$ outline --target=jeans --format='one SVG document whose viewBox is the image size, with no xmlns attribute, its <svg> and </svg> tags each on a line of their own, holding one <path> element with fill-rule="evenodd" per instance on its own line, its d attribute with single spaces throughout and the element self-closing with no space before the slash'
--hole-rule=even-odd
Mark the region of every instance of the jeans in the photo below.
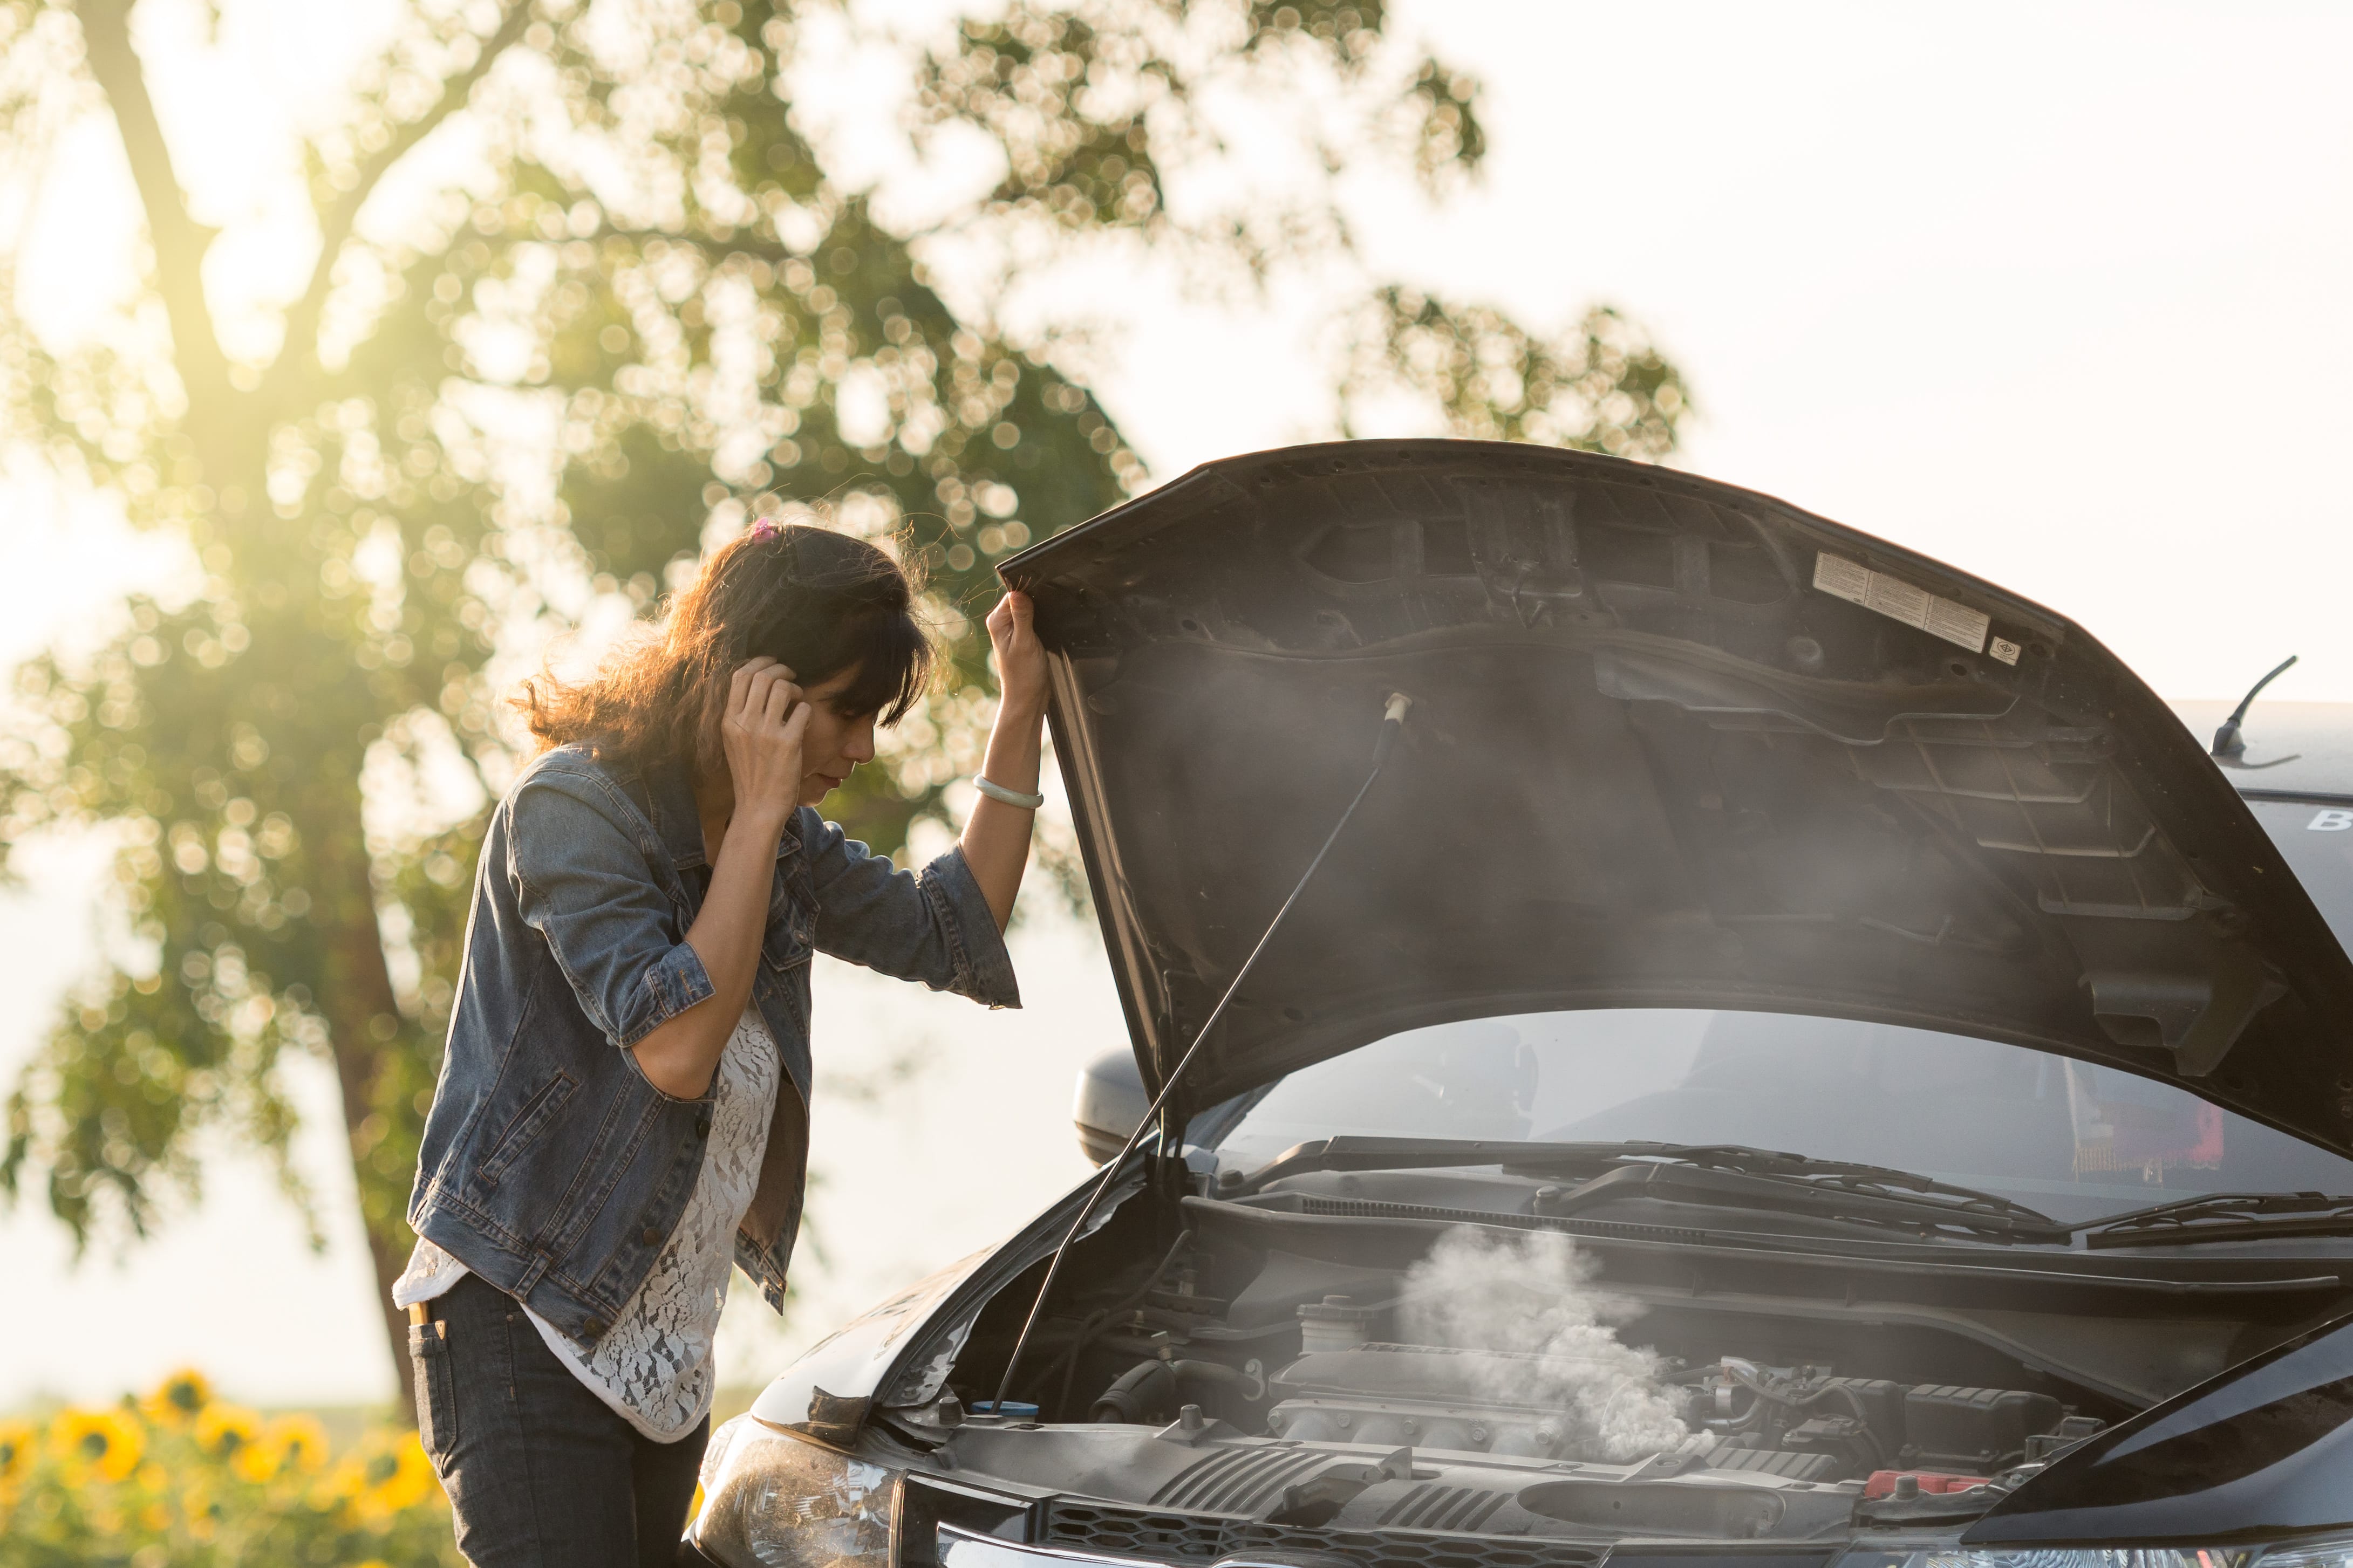
<svg viewBox="0 0 2353 1568">
<path fill-rule="evenodd" d="M 470 1273 L 431 1305 L 434 1321 L 409 1328 L 409 1346 L 421 1439 L 453 1504 L 459 1549 L 475 1568 L 672 1568 L 709 1431 L 708 1418 L 689 1436 L 667 1445 L 648 1440 L 591 1391 L 550 1351 L 516 1301 Z"/>
</svg>

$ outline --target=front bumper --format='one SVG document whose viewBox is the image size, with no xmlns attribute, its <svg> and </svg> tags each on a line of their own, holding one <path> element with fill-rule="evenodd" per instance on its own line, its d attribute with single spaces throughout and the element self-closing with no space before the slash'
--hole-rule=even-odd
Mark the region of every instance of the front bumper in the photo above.
<svg viewBox="0 0 2353 1568">
<path fill-rule="evenodd" d="M 689 1530 L 688 1544 L 717 1568 L 1597 1568 L 1626 1559 L 1626 1568 L 1672 1556 L 1684 1568 L 1701 1559 L 1756 1565 L 1763 1542 L 1632 1539 L 1619 1542 L 1399 1529 L 1324 1530 L 1110 1502 L 1064 1490 L 940 1471 L 913 1453 L 846 1453 L 744 1415 L 714 1434 L 703 1468 L 704 1507 Z M 2211 1539 L 2076 1544 L 1964 1545 L 1959 1531 L 1936 1530 L 1774 1542 L 1775 1568 L 2353 1568 L 2353 1536 L 2341 1528 L 2273 1536 L 2239 1529 Z"/>
</svg>

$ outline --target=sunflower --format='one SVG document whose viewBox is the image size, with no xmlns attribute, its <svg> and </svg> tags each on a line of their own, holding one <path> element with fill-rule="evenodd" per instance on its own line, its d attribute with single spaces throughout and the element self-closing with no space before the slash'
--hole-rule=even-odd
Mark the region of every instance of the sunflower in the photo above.
<svg viewBox="0 0 2353 1568">
<path fill-rule="evenodd" d="M 215 1402 L 206 1404 L 195 1416 L 194 1434 L 198 1447 L 208 1457 L 225 1459 L 233 1458 L 254 1440 L 259 1429 L 259 1417 L 252 1411 L 241 1406 Z"/>
<path fill-rule="evenodd" d="M 0 1422 L 0 1488 L 5 1488 L 19 1481 L 28 1475 L 34 1462 L 38 1436 L 37 1428 L 23 1422 Z"/>
<path fill-rule="evenodd" d="M 364 1458 L 364 1485 L 352 1500 L 353 1512 L 364 1522 L 382 1525 L 394 1516 L 426 1500 L 435 1491 L 436 1476 L 416 1433 L 406 1433 Z"/>
<path fill-rule="evenodd" d="M 322 1476 L 311 1489 L 310 1498 L 311 1507 L 322 1512 L 331 1512 L 355 1500 L 368 1486 L 368 1465 L 358 1458 L 347 1454 Z"/>
<path fill-rule="evenodd" d="M 198 1542 L 208 1542 L 213 1539 L 226 1512 L 206 1481 L 198 1479 L 184 1489 L 178 1500 L 189 1535 Z"/>
<path fill-rule="evenodd" d="M 121 1482 L 136 1469 L 144 1448 L 145 1431 L 127 1410 L 68 1410 L 57 1416 L 50 1428 L 52 1449 L 76 1479 L 94 1478 L 110 1482 Z"/>
<path fill-rule="evenodd" d="M 140 1402 L 140 1409 L 152 1423 L 169 1427 L 181 1428 L 194 1420 L 214 1397 L 212 1387 L 202 1373 L 193 1369 L 183 1369 L 169 1375 Z"/>
<path fill-rule="evenodd" d="M 280 1468 L 280 1454 L 261 1441 L 256 1440 L 238 1445 L 228 1458 L 229 1468 L 241 1479 L 256 1485 L 267 1483 L 276 1476 Z"/>
<path fill-rule="evenodd" d="M 259 1484 L 289 1470 L 313 1474 L 323 1467 L 328 1456 L 328 1439 L 324 1428 L 315 1418 L 300 1414 L 276 1417 L 262 1426 L 255 1436 L 237 1448 L 231 1460 L 232 1468 L 245 1479 Z"/>
</svg>

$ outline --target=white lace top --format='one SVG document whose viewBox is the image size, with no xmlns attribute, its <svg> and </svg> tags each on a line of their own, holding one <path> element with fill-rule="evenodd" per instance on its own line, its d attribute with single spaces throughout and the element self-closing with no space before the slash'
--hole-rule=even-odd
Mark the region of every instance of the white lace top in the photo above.
<svg viewBox="0 0 2353 1568">
<path fill-rule="evenodd" d="M 700 1175 L 677 1226 L 645 1279 L 593 1350 L 586 1350 L 525 1308 L 544 1342 L 586 1386 L 650 1440 L 668 1443 L 685 1437 L 709 1411 L 715 1385 L 714 1341 L 732 1272 L 733 1237 L 754 1194 L 779 1084 L 779 1055 L 754 1006 L 748 1005 L 723 1050 L 716 1078 L 712 1123 Z M 442 1295 L 469 1271 L 462 1261 L 421 1237 L 393 1294 L 402 1308 Z"/>
</svg>

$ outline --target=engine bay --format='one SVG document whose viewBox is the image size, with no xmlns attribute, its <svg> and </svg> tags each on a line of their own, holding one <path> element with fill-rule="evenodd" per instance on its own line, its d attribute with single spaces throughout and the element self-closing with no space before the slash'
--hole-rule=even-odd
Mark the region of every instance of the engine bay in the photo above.
<svg viewBox="0 0 2353 1568">
<path fill-rule="evenodd" d="M 1808 1538 L 1865 1521 L 1924 1521 L 1979 1510 L 2001 1486 L 2106 1425 L 2042 1392 L 1841 1376 L 1820 1365 L 1765 1365 L 1730 1354 L 1694 1366 L 1665 1357 L 1660 1372 L 1691 1415 L 1688 1433 L 1641 1453 L 1601 1440 L 1588 1412 L 1540 1394 L 1592 1368 L 1553 1365 L 1526 1353 L 1364 1341 L 1345 1348 L 1312 1349 L 1270 1372 L 1253 1356 L 1236 1367 L 1202 1345 L 1183 1345 L 1146 1310 L 1128 1325 L 1170 1340 L 1106 1384 L 1081 1425 L 974 1417 L 954 1407 L 929 1414 L 961 1426 L 958 1466 L 1047 1487 L 1083 1475 L 1088 1496 L 1155 1510 L 1202 1511 L 1295 1531 L 1421 1530 L 1568 1538 L 1650 1534 L 1737 1539 Z M 1075 1545 L 1098 1544 L 1138 1521 L 1064 1508 L 1055 1513 Z M 1336 1296 L 1299 1309 L 1321 1319 L 1364 1310 Z M 1504 1391 L 1516 1380 L 1535 1396 L 1514 1401 Z"/>
<path fill-rule="evenodd" d="M 987 1405 L 1021 1285 L 999 1292 L 925 1402 L 892 1412 L 901 1431 L 974 1479 L 990 1477 L 1043 1498 L 1045 1537 L 1077 1550 L 1187 1558 L 1252 1545 L 1335 1549 L 1401 1531 L 1586 1543 L 1629 1539 L 1811 1540 L 1862 1528 L 1958 1523 L 1976 1517 L 2065 1449 L 2342 1303 L 2335 1277 L 2190 1283 L 2019 1269 L 2013 1281 L 1882 1260 L 1806 1258 L 1808 1295 L 1790 1290 L 1788 1257 L 1727 1258 L 1701 1247 L 1371 1215 L 1310 1215 L 1188 1194 L 1176 1237 L 1145 1237 L 1141 1203 L 1085 1245 L 1099 1267 L 1047 1316 L 1006 1411 Z"/>
<path fill-rule="evenodd" d="M 1097 1403 L 1092 1423 L 1061 1426 L 961 1415 L 957 1466 L 1039 1486 L 1068 1486 L 1079 1475 L 1090 1502 L 1051 1513 L 1068 1544 L 1104 1547 L 1154 1521 L 1103 1506 L 1122 1501 L 1151 1514 L 1207 1514 L 1289 1531 L 1431 1531 L 1565 1539 L 1616 1539 L 1639 1534 L 1735 1539 L 1810 1539 L 1862 1522 L 1922 1522 L 1979 1512 L 2002 1486 L 2105 1425 L 2040 1393 L 1834 1377 L 1813 1368 L 1767 1368 L 1735 1357 L 1675 1372 L 1701 1411 L 1722 1410 L 1674 1446 L 1613 1460 L 1575 1442 L 1573 1411 L 1498 1401 L 1488 1392 L 1496 1371 L 1528 1371 L 1510 1356 L 1370 1342 L 1351 1350 L 1310 1352 L 1267 1377 L 1260 1430 L 1248 1431 L 1211 1408 L 1250 1419 L 1259 1380 L 1204 1374 L 1204 1364 L 1155 1359 L 1139 1363 Z"/>
<path fill-rule="evenodd" d="M 1708 1467 L 1786 1476 L 1806 1481 L 1847 1479 L 1889 1469 L 1988 1477 L 2101 1429 L 2099 1418 L 2069 1415 L 2053 1396 L 2028 1390 L 1972 1388 L 1836 1376 L 1813 1366 L 1761 1367 L 1745 1358 L 1727 1356 L 1697 1368 L 1671 1367 L 1668 1375 L 1689 1393 L 1698 1428 L 1674 1446 L 1628 1458 L 1660 1469 Z M 1266 1435 L 1306 1441 L 1394 1444 L 1429 1450 L 1606 1463 L 1618 1456 L 1577 1436 L 1575 1413 L 1556 1406 L 1514 1405 L 1484 1396 L 1500 1377 L 1535 1370 L 1518 1355 L 1435 1347 L 1368 1343 L 1356 1350 L 1312 1352 L 1277 1373 L 1271 1382 L 1282 1397 L 1267 1414 Z"/>
</svg>

